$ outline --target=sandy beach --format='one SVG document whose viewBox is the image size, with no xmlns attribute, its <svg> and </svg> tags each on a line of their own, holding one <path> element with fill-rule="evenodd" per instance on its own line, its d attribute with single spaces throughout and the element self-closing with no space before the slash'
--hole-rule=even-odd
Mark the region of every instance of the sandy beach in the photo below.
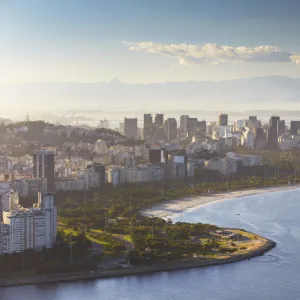
<svg viewBox="0 0 300 300">
<path fill-rule="evenodd" d="M 252 189 L 243 190 L 235 191 L 230 191 L 221 193 L 203 194 L 196 196 L 188 197 L 180 199 L 172 200 L 157 205 L 150 209 L 142 211 L 143 216 L 153 217 L 154 216 L 164 218 L 170 218 L 183 212 L 203 206 L 203 205 L 219 201 L 223 201 L 235 198 L 239 198 L 248 196 L 268 193 L 272 193 L 280 191 L 291 190 L 300 188 L 299 184 L 295 185 L 283 186 Z"/>
</svg>

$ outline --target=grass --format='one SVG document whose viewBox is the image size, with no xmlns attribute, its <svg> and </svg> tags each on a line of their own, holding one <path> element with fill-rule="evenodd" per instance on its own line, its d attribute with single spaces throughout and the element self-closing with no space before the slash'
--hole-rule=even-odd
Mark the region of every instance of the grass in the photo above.
<svg viewBox="0 0 300 300">
<path fill-rule="evenodd" d="M 110 243 L 108 242 L 107 242 L 97 239 L 93 237 L 88 234 L 86 234 L 87 238 L 92 242 L 97 243 L 95 244 L 107 245 Z"/>
<path fill-rule="evenodd" d="M 123 237 L 125 241 L 126 241 L 132 244 L 133 242 L 132 237 L 129 235 L 124 235 Z"/>
</svg>

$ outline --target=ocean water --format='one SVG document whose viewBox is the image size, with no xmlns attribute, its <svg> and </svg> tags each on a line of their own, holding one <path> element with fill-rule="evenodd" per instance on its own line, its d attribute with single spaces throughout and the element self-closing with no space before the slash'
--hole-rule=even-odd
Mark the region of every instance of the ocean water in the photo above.
<svg viewBox="0 0 300 300">
<path fill-rule="evenodd" d="M 263 256 L 232 264 L 202 268 L 167 272 L 137 276 L 105 279 L 83 282 L 16 287 L 0 289 L 0 300 L 81 300 L 85 299 L 94 300 L 98 299 L 113 300 L 117 299 L 128 300 L 136 299 L 143 300 L 169 300 L 173 299 L 208 300 L 252 300 L 256 299 L 269 300 L 300 300 L 300 189 L 292 190 L 245 197 L 210 204 L 175 217 L 175 219 L 190 222 L 214 223 L 221 226 L 238 227 L 237 214 L 240 214 L 240 227 L 268 237 L 277 243 L 277 247 Z"/>
</svg>

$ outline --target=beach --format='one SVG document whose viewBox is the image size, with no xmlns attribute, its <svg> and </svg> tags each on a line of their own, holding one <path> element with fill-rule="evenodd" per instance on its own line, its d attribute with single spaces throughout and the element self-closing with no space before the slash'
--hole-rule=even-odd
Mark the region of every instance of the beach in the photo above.
<svg viewBox="0 0 300 300">
<path fill-rule="evenodd" d="M 220 193 L 210 193 L 197 195 L 174 200 L 170 200 L 160 204 L 156 205 L 151 208 L 142 211 L 142 215 L 150 217 L 171 218 L 177 215 L 192 209 L 198 208 L 204 205 L 210 204 L 210 203 L 222 201 L 249 196 L 276 192 L 281 191 L 296 189 L 300 188 L 300 184 L 294 184 L 296 185 L 281 186 L 252 189 L 232 191 L 228 191 Z"/>
</svg>

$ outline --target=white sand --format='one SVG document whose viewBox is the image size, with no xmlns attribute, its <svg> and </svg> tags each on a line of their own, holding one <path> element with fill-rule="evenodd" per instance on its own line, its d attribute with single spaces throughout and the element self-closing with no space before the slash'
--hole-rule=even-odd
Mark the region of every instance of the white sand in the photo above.
<svg viewBox="0 0 300 300">
<path fill-rule="evenodd" d="M 289 190 L 300 188 L 300 185 L 296 185 L 275 187 L 252 189 L 244 190 L 228 192 L 211 194 L 202 194 L 198 196 L 187 197 L 181 199 L 171 200 L 155 206 L 153 208 L 142 211 L 142 215 L 151 217 L 154 216 L 164 218 L 168 218 L 181 213 L 188 210 L 201 207 L 206 204 L 218 201 L 222 201 L 230 199 L 243 197 L 253 195 Z"/>
</svg>

